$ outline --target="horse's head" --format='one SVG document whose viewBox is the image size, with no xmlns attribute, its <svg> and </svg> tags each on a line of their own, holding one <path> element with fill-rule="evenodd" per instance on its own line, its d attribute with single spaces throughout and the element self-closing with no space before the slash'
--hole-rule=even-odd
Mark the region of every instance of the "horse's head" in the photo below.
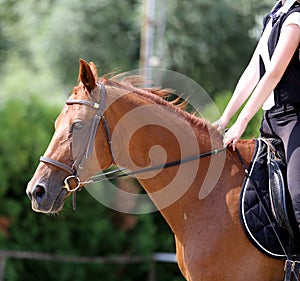
<svg viewBox="0 0 300 281">
<path fill-rule="evenodd" d="M 49 145 L 44 155 L 40 159 L 41 161 L 33 177 L 29 183 L 27 189 L 27 193 L 32 203 L 32 208 L 36 211 L 48 213 L 55 213 L 62 209 L 65 199 L 70 193 L 74 192 L 81 187 L 81 182 L 87 179 L 100 169 L 104 169 L 111 165 L 112 161 L 109 145 L 107 141 L 102 141 L 101 136 L 105 137 L 105 122 L 101 122 L 105 104 L 105 98 L 106 92 L 103 84 L 98 82 L 98 76 L 96 66 L 92 63 L 89 64 L 81 59 L 80 63 L 79 80 L 78 86 L 74 87 L 72 94 L 66 102 L 66 104 L 57 118 L 55 124 L 55 132 Z M 101 159 L 96 159 L 94 151 L 94 143 L 97 142 L 97 149 L 100 155 L 102 155 Z M 103 130 L 102 134 L 95 134 L 99 130 Z"/>
</svg>

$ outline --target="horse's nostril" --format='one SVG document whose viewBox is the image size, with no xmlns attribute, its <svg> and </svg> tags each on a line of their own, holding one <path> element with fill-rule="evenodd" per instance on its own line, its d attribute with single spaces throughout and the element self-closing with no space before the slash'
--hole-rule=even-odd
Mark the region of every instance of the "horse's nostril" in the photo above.
<svg viewBox="0 0 300 281">
<path fill-rule="evenodd" d="M 45 193 L 45 188 L 43 186 L 39 185 L 38 184 L 35 188 L 34 193 L 34 197 L 37 199 L 42 199 L 44 197 Z"/>
</svg>

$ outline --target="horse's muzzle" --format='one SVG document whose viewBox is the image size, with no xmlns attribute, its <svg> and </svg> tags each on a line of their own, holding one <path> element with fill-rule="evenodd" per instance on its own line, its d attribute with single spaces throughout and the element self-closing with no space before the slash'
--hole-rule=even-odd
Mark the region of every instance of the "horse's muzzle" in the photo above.
<svg viewBox="0 0 300 281">
<path fill-rule="evenodd" d="M 48 192 L 46 186 L 42 183 L 39 182 L 35 183 L 29 182 L 26 191 L 27 195 L 31 201 L 32 207 L 33 210 L 37 212 L 48 213 L 55 213 L 61 210 L 63 206 L 65 198 L 67 194 L 67 191 L 62 189 L 62 188 L 59 189 L 57 194 L 55 194 Z"/>
</svg>

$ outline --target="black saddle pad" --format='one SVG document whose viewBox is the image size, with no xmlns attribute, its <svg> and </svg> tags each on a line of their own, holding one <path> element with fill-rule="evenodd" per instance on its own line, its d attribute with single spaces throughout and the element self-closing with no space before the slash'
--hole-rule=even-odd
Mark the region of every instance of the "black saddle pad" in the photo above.
<svg viewBox="0 0 300 281">
<path fill-rule="evenodd" d="M 285 259 L 288 257 L 298 256 L 300 249 L 299 244 L 294 239 L 286 228 L 282 227 L 276 220 L 273 214 L 270 198 L 269 189 L 269 179 L 267 161 L 267 144 L 263 141 L 258 139 L 256 142 L 256 146 L 252 161 L 249 168 L 249 172 L 244 181 L 241 194 L 240 207 L 240 212 L 242 224 L 249 239 L 260 251 L 274 258 L 281 259 Z"/>
</svg>

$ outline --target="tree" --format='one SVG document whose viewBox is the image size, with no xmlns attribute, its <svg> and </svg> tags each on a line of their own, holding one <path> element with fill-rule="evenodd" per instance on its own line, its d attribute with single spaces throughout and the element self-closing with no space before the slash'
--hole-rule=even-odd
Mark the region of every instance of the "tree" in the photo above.
<svg viewBox="0 0 300 281">
<path fill-rule="evenodd" d="M 197 0 L 192 1 L 170 1 L 168 8 L 167 22 L 165 43 L 167 47 L 165 51 L 165 63 L 166 67 L 184 74 L 196 81 L 213 96 L 217 91 L 232 90 L 237 79 L 241 73 L 243 68 L 249 60 L 257 39 L 253 34 L 261 24 L 257 22 L 257 17 L 260 17 L 264 10 L 269 9 L 268 1 L 245 1 L 241 0 L 233 1 L 223 0 L 219 1 Z"/>
<path fill-rule="evenodd" d="M 24 1 L 2 0 L 0 13 L 2 22 L 0 33 L 0 55 L 9 66 L 16 65 L 13 71 L 4 73 L 11 75 L 25 70 L 41 77 L 40 84 L 46 83 L 44 89 L 50 89 L 49 84 L 57 84 L 62 93 L 65 87 L 71 87 L 76 81 L 79 58 L 95 61 L 99 67 L 101 75 L 114 71 L 121 72 L 137 68 L 139 59 L 140 37 L 143 1 L 139 0 L 121 1 L 104 0 L 96 2 L 83 2 L 78 0 L 62 1 L 46 1 L 28 0 Z M 212 95 L 219 91 L 232 90 L 237 79 L 243 68 L 249 59 L 256 42 L 262 15 L 272 5 L 271 0 L 258 1 L 230 0 L 211 1 L 203 0 L 179 1 L 168 0 L 163 2 L 166 7 L 166 13 L 163 19 L 166 23 L 165 34 L 159 37 L 162 41 L 163 51 L 162 63 L 159 67 L 170 69 L 186 75 L 199 83 Z M 159 12 L 162 2 L 157 0 L 156 5 Z"/>
</svg>

